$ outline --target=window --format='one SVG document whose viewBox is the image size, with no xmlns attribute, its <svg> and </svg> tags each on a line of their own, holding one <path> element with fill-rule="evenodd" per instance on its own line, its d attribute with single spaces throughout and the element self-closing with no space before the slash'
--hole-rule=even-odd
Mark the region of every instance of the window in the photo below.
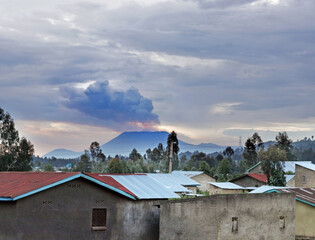
<svg viewBox="0 0 315 240">
<path fill-rule="evenodd" d="M 102 231 L 106 230 L 106 225 L 107 209 L 105 208 L 97 208 L 92 210 L 92 230 L 97 231 Z"/>
<path fill-rule="evenodd" d="M 237 232 L 238 230 L 238 217 L 232 217 L 232 232 Z"/>
<path fill-rule="evenodd" d="M 306 181 L 306 176 L 303 175 L 302 178 L 302 182 L 305 183 Z"/>
<path fill-rule="evenodd" d="M 279 221 L 280 225 L 280 229 L 284 229 L 285 227 L 285 217 L 284 216 L 280 216 L 279 220 L 281 221 Z"/>
</svg>

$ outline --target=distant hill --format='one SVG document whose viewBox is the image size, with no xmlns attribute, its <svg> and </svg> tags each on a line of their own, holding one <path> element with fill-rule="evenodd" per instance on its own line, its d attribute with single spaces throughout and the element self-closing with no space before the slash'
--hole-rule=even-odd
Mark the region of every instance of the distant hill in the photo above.
<svg viewBox="0 0 315 240">
<path fill-rule="evenodd" d="M 44 157 L 51 158 L 53 157 L 58 158 L 63 158 L 67 159 L 72 158 L 76 158 L 83 154 L 83 152 L 75 152 L 70 150 L 64 149 L 56 149 L 42 156 L 44 159 Z"/>
<path fill-rule="evenodd" d="M 160 131 L 150 132 L 142 131 L 140 132 L 125 132 L 116 137 L 105 144 L 101 145 L 101 149 L 106 156 L 110 155 L 115 156 L 116 154 L 125 156 L 129 155 L 133 148 L 136 148 L 139 153 L 144 154 L 148 148 L 154 149 L 159 143 L 163 143 L 164 149 L 166 146 L 167 140 L 169 133 L 164 131 Z M 223 150 L 227 147 L 218 145 L 211 143 L 202 143 L 198 145 L 190 144 L 183 141 L 179 140 L 179 144 L 180 152 L 191 151 L 189 152 L 201 151 L 208 154 L 209 153 L 218 152 Z M 70 158 L 69 156 L 75 157 L 79 157 L 83 152 L 75 152 L 64 149 L 57 149 L 44 155 L 43 157 L 51 157 L 53 156 L 57 158 Z"/>
</svg>

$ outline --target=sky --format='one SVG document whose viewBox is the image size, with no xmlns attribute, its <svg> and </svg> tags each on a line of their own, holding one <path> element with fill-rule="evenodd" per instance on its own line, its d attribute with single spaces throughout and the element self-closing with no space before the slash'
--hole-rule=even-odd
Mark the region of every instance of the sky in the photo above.
<svg viewBox="0 0 315 240">
<path fill-rule="evenodd" d="M 210 142 L 223 145 L 238 145 L 240 135 L 243 143 L 256 131 L 261 135 L 263 140 L 273 140 L 279 131 L 286 131 L 293 141 L 315 134 L 315 23 L 315 0 L 107 0 L 54 0 L 50 1 L 32 0 L 0 0 L 0 107 L 11 114 L 21 135 L 30 140 L 35 145 L 35 154 L 42 155 L 56 148 L 64 148 L 75 151 L 87 149 L 93 140 L 103 144 L 125 131 L 175 131 L 182 140 L 196 144 Z"/>
</svg>

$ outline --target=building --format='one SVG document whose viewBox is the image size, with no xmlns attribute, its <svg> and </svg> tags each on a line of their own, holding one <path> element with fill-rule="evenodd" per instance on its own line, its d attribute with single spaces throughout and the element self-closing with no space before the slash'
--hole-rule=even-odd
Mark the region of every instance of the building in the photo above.
<svg viewBox="0 0 315 240">
<path fill-rule="evenodd" d="M 243 187 L 259 187 L 267 184 L 268 180 L 266 175 L 264 174 L 260 174 L 248 173 L 241 176 L 231 180 L 229 181 Z"/>
<path fill-rule="evenodd" d="M 294 240 L 295 232 L 294 224 L 295 212 L 295 194 L 238 194 L 216 195 L 181 200 L 167 201 L 160 204 L 160 240 L 182 240 L 186 239 L 203 240 L 207 239 L 216 240 L 228 239 L 257 240 L 265 239 L 288 240 Z"/>
<path fill-rule="evenodd" d="M 82 239 L 138 239 L 142 240 L 153 239 L 158 239 L 159 229 L 159 211 L 152 203 L 157 200 L 165 200 L 171 198 L 178 198 L 178 195 L 155 181 L 145 174 L 133 176 L 110 176 L 102 174 L 62 173 L 22 172 L 0 172 L 0 240 L 23 240 L 27 239 L 40 240 L 61 239 L 65 240 Z"/>
<path fill-rule="evenodd" d="M 196 186 L 191 186 L 193 187 L 188 186 L 186 187 L 193 191 L 193 193 L 197 193 L 197 188 L 200 190 L 204 192 L 209 191 L 210 189 L 209 182 L 216 182 L 216 179 L 214 178 L 202 171 L 173 171 L 172 174 L 174 174 L 178 176 L 183 175 L 192 179 L 200 184 L 198 187 Z"/>
<path fill-rule="evenodd" d="M 246 189 L 240 186 L 230 182 L 210 182 L 209 185 L 210 185 L 209 192 L 210 195 L 221 194 L 232 194 L 243 193 Z"/>
<path fill-rule="evenodd" d="M 291 188 L 281 187 L 263 186 L 251 192 L 252 193 L 292 193 L 296 194 L 295 218 L 295 231 L 296 239 L 306 240 L 311 240 L 315 239 L 315 188 Z"/>
<path fill-rule="evenodd" d="M 310 163 L 304 163 L 300 162 L 302 163 L 297 163 L 295 166 L 295 186 L 298 187 L 315 187 L 315 164 Z"/>
</svg>

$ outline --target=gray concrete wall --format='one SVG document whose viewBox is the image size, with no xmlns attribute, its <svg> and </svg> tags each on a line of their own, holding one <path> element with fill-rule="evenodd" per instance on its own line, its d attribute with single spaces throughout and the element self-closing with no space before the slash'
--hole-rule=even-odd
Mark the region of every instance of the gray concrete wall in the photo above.
<svg viewBox="0 0 315 240">
<path fill-rule="evenodd" d="M 134 201 L 83 179 L 77 179 L 72 181 L 19 200 L 14 203 L 6 203 L 0 202 L 0 240 L 71 240 L 76 239 L 81 240 L 86 240 L 90 239 L 97 240 L 101 239 L 120 240 L 139 240 L 158 239 L 159 229 L 159 210 L 154 206 L 152 201 Z M 103 231 L 91 231 L 92 211 L 93 208 L 107 208 L 107 230 Z"/>
<path fill-rule="evenodd" d="M 295 194 L 233 194 L 231 195 L 217 195 L 206 197 L 177 201 L 161 204 L 160 209 L 160 240 L 225 240 L 229 239 L 240 240 L 294 240 L 295 236 L 295 230 L 294 223 L 295 215 Z M 237 217 L 238 230 L 232 233 L 232 219 Z M 281 221 L 279 217 L 284 217 L 285 224 L 285 228 L 280 228 Z"/>
<path fill-rule="evenodd" d="M 200 182 L 200 186 L 198 186 L 198 190 L 199 188 L 200 190 L 206 192 L 204 191 L 209 191 L 209 182 L 216 182 L 216 179 L 204 173 L 200 174 L 196 176 L 192 177 L 192 179 L 198 182 L 199 184 Z"/>
</svg>

